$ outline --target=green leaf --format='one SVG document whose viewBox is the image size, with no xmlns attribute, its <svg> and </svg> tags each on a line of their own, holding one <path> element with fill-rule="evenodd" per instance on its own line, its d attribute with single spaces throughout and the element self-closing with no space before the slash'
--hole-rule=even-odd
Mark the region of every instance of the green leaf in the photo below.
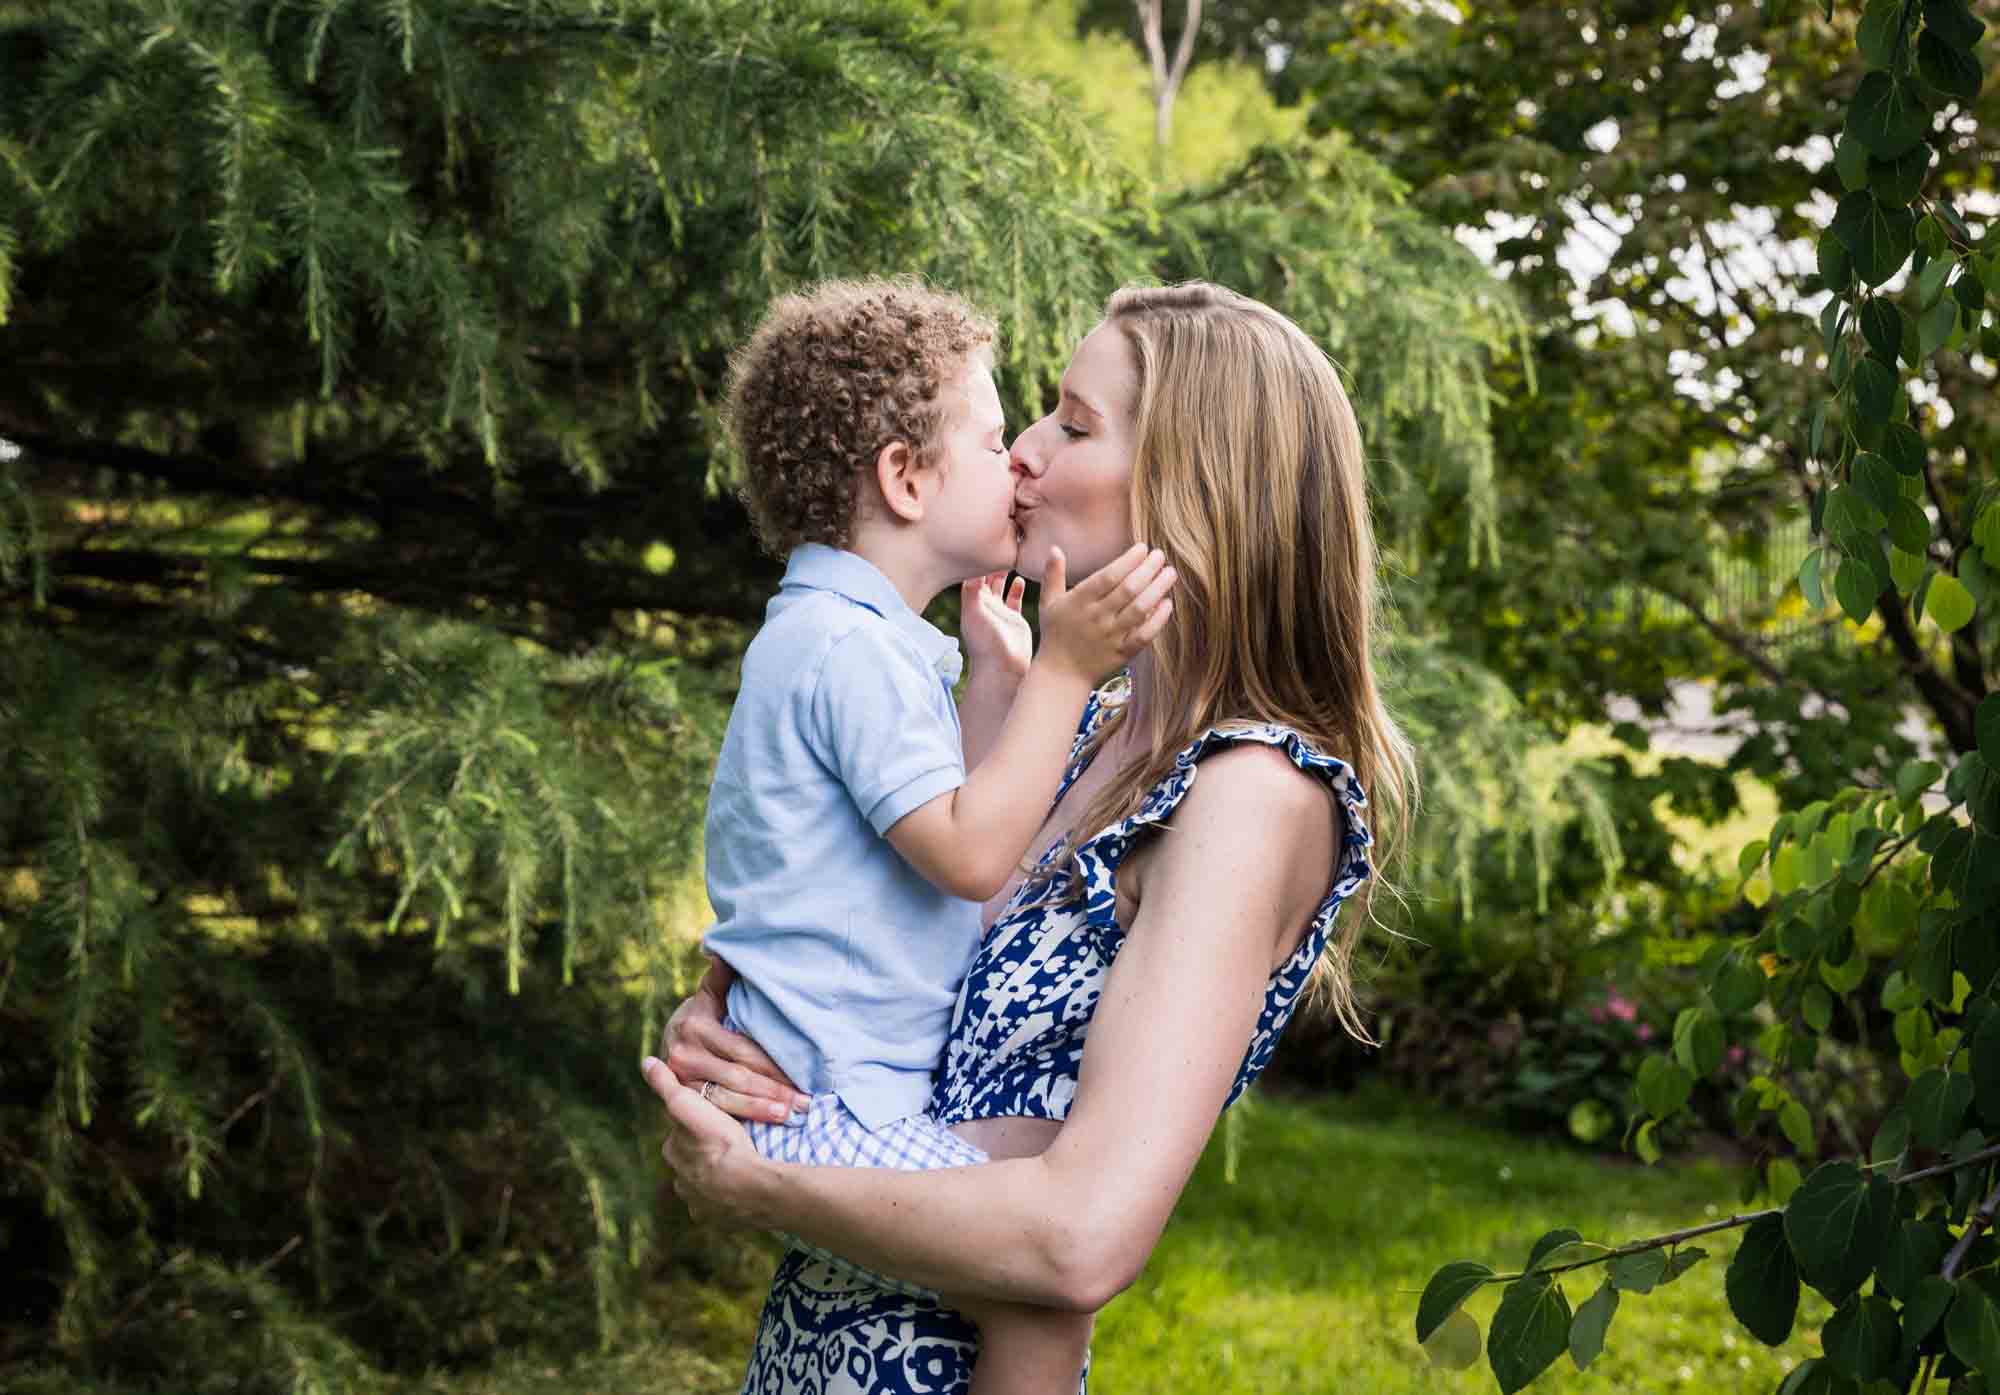
<svg viewBox="0 0 2000 1395">
<path fill-rule="evenodd" d="M 1956 1281 L 1953 1301 L 1944 1322 L 1947 1345 L 1952 1354 L 1969 1367 L 1991 1371 L 2000 1365 L 2000 1310 L 1982 1286 L 1974 1279 L 1964 1278 Z"/>
<path fill-rule="evenodd" d="M 1846 994 L 1859 985 L 1867 974 L 1867 955 L 1856 951 L 1838 963 L 1825 959 L 1821 960 L 1818 970 L 1822 982 L 1835 993 Z"/>
<path fill-rule="evenodd" d="M 1906 551 L 1899 545 L 1891 549 L 1890 562 L 1892 583 L 1900 594 L 1909 596 L 1920 583 L 1928 565 L 1927 558 L 1923 554 Z"/>
<path fill-rule="evenodd" d="M 1832 1002 L 1830 994 L 1820 985 L 1809 985 L 1802 996 L 1801 1013 L 1806 1024 L 1815 1032 L 1824 1034 L 1831 1024 Z"/>
<path fill-rule="evenodd" d="M 1796 1366 L 1779 1386 L 1776 1395 L 1854 1395 L 1858 1387 L 1824 1358 L 1810 1358 Z"/>
<path fill-rule="evenodd" d="M 1886 1247 L 1877 1267 L 1877 1288 L 1896 1299 L 1908 1301 L 1925 1277 L 1937 1273 L 1946 1252 L 1946 1241 L 1939 1228 L 1928 1222 L 1909 1220 L 1900 1225 Z"/>
<path fill-rule="evenodd" d="M 1904 1360 L 1915 1355 L 1918 1346 L 1931 1334 L 1951 1304 L 1954 1294 L 1952 1283 L 1933 1271 L 1916 1282 L 1902 1312 L 1903 1348 L 1901 1354 Z"/>
<path fill-rule="evenodd" d="M 1480 1330 L 1476 1320 L 1462 1309 L 1454 1312 L 1420 1345 L 1433 1365 L 1450 1370 L 1467 1370 L 1478 1362 L 1482 1346 Z"/>
<path fill-rule="evenodd" d="M 1926 553 L 1932 536 L 1932 525 L 1925 511 L 1909 498 L 1898 498 L 1888 512 L 1888 530 L 1894 545 L 1917 564 L 1906 585 L 1901 574 L 1895 570 L 1895 559 L 1892 555 L 1892 575 L 1901 591 L 1911 590 L 1921 576 Z"/>
<path fill-rule="evenodd" d="M 1822 561 L 1824 554 L 1822 549 L 1814 548 L 1806 557 L 1800 567 L 1798 578 L 1803 597 L 1814 611 L 1825 609 L 1826 600 L 1821 580 Z"/>
<path fill-rule="evenodd" d="M 1849 191 L 1860 191 L 1868 188 L 1871 182 L 1871 158 L 1866 147 L 1857 139 L 1844 136 L 1837 143 L 1835 153 L 1835 167 L 1843 187 Z"/>
<path fill-rule="evenodd" d="M 1845 613 L 1857 625 L 1865 623 L 1872 613 L 1875 600 L 1882 590 L 1882 583 L 1867 566 L 1854 557 L 1847 557 L 1835 576 L 1835 592 Z"/>
<path fill-rule="evenodd" d="M 1977 44 L 1986 26 L 1973 16 L 1965 0 L 1924 0 L 1923 8 L 1924 20 L 1928 30 L 1952 47 L 1968 51 Z"/>
<path fill-rule="evenodd" d="M 1911 427 L 1903 423 L 1892 423 L 1886 427 L 1881 452 L 1901 475 L 1916 476 L 1921 474 L 1925 459 L 1925 450 L 1921 436 Z"/>
<path fill-rule="evenodd" d="M 1929 257 L 1936 258 L 1944 255 L 1950 248 L 1949 236 L 1944 225 L 1936 216 L 1927 215 L 1918 222 L 1915 235 L 1917 246 Z"/>
<path fill-rule="evenodd" d="M 1965 1074 L 1932 1069 L 1918 1076 L 1909 1089 L 1904 1103 L 1912 1122 L 1913 1137 L 1922 1146 L 1935 1149 L 1943 1147 L 1959 1133 L 1974 1097 L 1973 1081 Z"/>
<path fill-rule="evenodd" d="M 1887 1298 L 1874 1295 L 1850 1298 L 1827 1322 L 1821 1336 L 1827 1359 L 1852 1379 L 1866 1383 L 1887 1376 L 1898 1351 L 1900 1334 L 1895 1307 Z"/>
<path fill-rule="evenodd" d="M 1708 1257 L 1707 1252 L 1697 1247 L 1682 1246 L 1672 1253 L 1659 1281 L 1659 1286 L 1663 1287 L 1673 1282 Z"/>
<path fill-rule="evenodd" d="M 1783 1216 L 1770 1215 L 1751 1223 L 1725 1274 L 1725 1291 L 1732 1314 L 1754 1337 L 1772 1347 L 1784 1343 L 1791 1334 L 1799 1302 L 1800 1284 L 1796 1264 L 1784 1234 Z"/>
<path fill-rule="evenodd" d="M 1619 1303 L 1619 1294 L 1608 1278 L 1587 1301 L 1578 1308 L 1570 1327 L 1568 1342 L 1569 1353 L 1577 1371 L 1584 1371 L 1602 1352 L 1606 1335 Z"/>
<path fill-rule="evenodd" d="M 1883 204 L 1891 206 L 1908 206 L 1918 197 L 1929 169 L 1932 154 L 1931 147 L 1926 142 L 1920 142 L 1893 160 L 1867 159 L 1866 187 Z"/>
<path fill-rule="evenodd" d="M 1847 246 L 1835 232 L 1830 230 L 1821 234 L 1816 251 L 1816 266 L 1822 280 L 1828 289 L 1838 294 L 1852 285 L 1854 268 L 1853 257 Z M 1834 345 L 1834 352 L 1838 353 L 1838 345 Z M 1871 197 L 1863 193 L 1860 197 Z"/>
<path fill-rule="evenodd" d="M 1956 258 L 1940 254 L 1924 268 L 1918 279 L 1919 303 L 1921 307 L 1930 307 L 1941 297 L 1952 271 L 1957 264 Z"/>
<path fill-rule="evenodd" d="M 1766 978 L 1761 966 L 1740 950 L 1732 950 L 1721 962 L 1710 985 L 1710 997 L 1717 1011 L 1727 1017 L 1751 1011 L 1762 1000 Z"/>
<path fill-rule="evenodd" d="M 1810 1155 L 1816 1152 L 1816 1143 L 1810 1117 L 1802 1104 L 1795 1099 L 1789 1099 L 1779 1108 L 1777 1116 L 1780 1130 L 1800 1153 Z"/>
<path fill-rule="evenodd" d="M 1582 1239 L 1580 1233 L 1574 1229 L 1560 1228 L 1545 1234 L 1533 1244 L 1524 1270 L 1534 1271 L 1546 1256 Z"/>
<path fill-rule="evenodd" d="M 1988 504 L 1982 508 L 1974 522 L 1972 537 L 1988 566 L 2000 567 L 2000 504 Z"/>
<path fill-rule="evenodd" d="M 1882 298 L 1872 298 L 1861 308 L 1860 319 L 1862 331 L 1872 353 L 1886 362 L 1894 362 L 1899 348 L 1902 326 L 1900 317 L 1894 304 Z"/>
<path fill-rule="evenodd" d="M 1607 1281 L 1619 1290 L 1643 1295 L 1652 1291 L 1660 1282 L 1667 1268 L 1668 1258 L 1663 1249 L 1651 1249 L 1620 1257 L 1608 1264 Z"/>
<path fill-rule="evenodd" d="M 1510 1395 L 1524 1387 L 1566 1350 L 1572 1317 L 1566 1298 L 1551 1276 L 1536 1273 L 1510 1284 L 1491 1320 L 1487 1346 L 1488 1360 L 1503 1395 Z"/>
<path fill-rule="evenodd" d="M 1870 1144 L 1869 1159 L 1872 1166 L 1888 1170 L 1884 1174 L 1893 1176 L 1907 1152 L 1911 1130 L 1907 1110 L 1898 1105 L 1885 1116 Z"/>
<path fill-rule="evenodd" d="M 1964 626 L 1972 618 L 1975 608 L 1971 595 L 1955 577 L 1947 573 L 1939 573 L 1932 580 L 1929 590 L 1927 610 L 1931 620 L 1943 632 L 1952 633 Z"/>
<path fill-rule="evenodd" d="M 1895 787 L 1899 803 L 1907 803 L 1934 785 L 1943 773 L 1942 767 L 1937 763 L 1929 760 L 1912 760 L 1904 764 L 1897 772 Z"/>
<path fill-rule="evenodd" d="M 1990 1126 L 2000 1125 L 2000 1012 L 1990 1013 L 1974 1034 L 1969 1053 L 1970 1072 L 1980 1117 Z"/>
<path fill-rule="evenodd" d="M 1835 1300 L 1853 1292 L 1872 1271 L 1886 1243 L 1895 1219 L 1893 1198 L 1888 1183 L 1865 1177 L 1853 1163 L 1839 1160 L 1818 1166 L 1788 1203 L 1784 1215 L 1785 1231 L 1805 1281 Z"/>
<path fill-rule="evenodd" d="M 1719 1066 L 1727 1044 L 1721 1021 L 1715 1013 L 1705 1008 L 1691 1007 L 1681 1011 L 1677 1016 L 1673 1037 L 1673 1049 L 1676 1060 L 1696 1079 L 1708 1076 Z"/>
<path fill-rule="evenodd" d="M 1856 33 L 1857 47 L 1868 69 L 1885 70 L 1893 68 L 1904 33 L 1905 9 L 1901 0 L 1871 0 L 1858 24 Z"/>
<path fill-rule="evenodd" d="M 1636 1077 L 1636 1090 L 1640 1105 L 1652 1118 L 1663 1119 L 1674 1114 L 1685 1105 L 1692 1093 L 1694 1078 L 1683 1067 L 1667 1057 L 1654 1055 L 1642 1062 Z"/>
<path fill-rule="evenodd" d="M 1910 79 L 1878 71 L 1866 75 L 1850 103 L 1845 132 L 1862 142 L 1877 159 L 1892 160 L 1921 140 L 1930 127 L 1930 115 Z"/>
<path fill-rule="evenodd" d="M 1905 206 L 1883 204 L 1870 191 L 1846 194 L 1838 204 L 1830 229 L 1851 258 L 1852 272 L 1869 286 L 1878 286 L 1890 279 L 1908 259 L 1913 248 L 1915 217 Z M 1821 241 L 1822 259 L 1825 254 L 1825 237 Z M 1828 286 L 1839 288 L 1831 279 Z M 1822 261 L 1822 276 L 1827 271 Z"/>
<path fill-rule="evenodd" d="M 2000 691 L 1984 696 L 1976 710 L 1974 723 L 1977 748 L 1990 768 L 2000 771 Z"/>
<path fill-rule="evenodd" d="M 1874 358 L 1865 358 L 1855 365 L 1853 383 L 1856 410 L 1863 421 L 1878 424 L 1886 423 L 1894 413 L 1895 403 L 1900 386 L 1897 375 L 1893 369 Z"/>
<path fill-rule="evenodd" d="M 1893 466 L 1882 456 L 1869 452 L 1862 452 L 1856 456 L 1850 468 L 1850 477 L 1854 488 L 1869 504 L 1886 517 L 1901 500 L 1899 477 Z"/>
<path fill-rule="evenodd" d="M 1964 103 L 1974 102 L 1978 98 L 1983 80 L 1982 67 L 1974 54 L 1949 45 L 1934 32 L 1927 29 L 1919 38 L 1917 50 L 1918 71 L 1923 80 L 1939 92 Z"/>
<path fill-rule="evenodd" d="M 1803 1182 L 1797 1165 L 1791 1158 L 1779 1157 L 1771 1160 L 1766 1166 L 1766 1188 L 1775 1206 L 1784 1206 Z"/>
<path fill-rule="evenodd" d="M 1459 1261 L 1445 1265 L 1432 1276 L 1420 1300 L 1416 1317 L 1416 1336 L 1419 1343 L 1425 1342 L 1451 1314 L 1455 1313 L 1469 1296 L 1491 1278 L 1495 1271 L 1486 1265 L 1471 1261 Z"/>
<path fill-rule="evenodd" d="M 1919 347 L 1922 354 L 1929 355 L 1934 353 L 1947 342 L 1956 327 L 1959 308 L 1954 298 L 1942 295 L 1936 303 L 1923 312 L 1919 320 Z"/>
</svg>

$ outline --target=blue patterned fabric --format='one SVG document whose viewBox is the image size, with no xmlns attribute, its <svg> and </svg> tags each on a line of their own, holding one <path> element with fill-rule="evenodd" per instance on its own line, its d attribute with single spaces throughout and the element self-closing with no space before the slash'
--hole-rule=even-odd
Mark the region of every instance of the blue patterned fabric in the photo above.
<svg viewBox="0 0 2000 1395">
<path fill-rule="evenodd" d="M 1059 872 L 1050 896 L 1027 890 L 1017 895 L 986 937 L 961 990 L 930 1109 L 940 1123 L 999 1117 L 1065 1118 L 1073 1101 L 1084 1042 L 1108 970 L 1125 938 L 1116 916 L 1116 871 L 1148 829 L 1165 822 L 1193 783 L 1202 757 L 1232 744 L 1273 745 L 1335 793 L 1345 814 L 1341 848 L 1331 884 L 1296 952 L 1270 977 L 1260 1018 L 1228 1099 L 1232 1103 L 1263 1071 L 1322 951 L 1339 908 L 1370 874 L 1365 795 L 1346 763 L 1322 754 L 1284 726 L 1243 724 L 1209 730 L 1183 750 L 1137 812 L 1079 845 L 1075 869 Z M 977 1353 L 978 1331 L 956 1311 L 928 1297 L 892 1292 L 838 1261 L 794 1249 L 779 1264 L 743 1387 L 744 1395 L 965 1395 Z M 1068 789 L 1088 762 L 1080 754 L 1113 708 L 1095 697 L 1086 708 L 1063 788 Z M 1043 854 L 1042 868 L 1064 855 L 1060 843 Z M 1076 876 L 1084 883 L 1080 899 L 1067 896 Z"/>
</svg>

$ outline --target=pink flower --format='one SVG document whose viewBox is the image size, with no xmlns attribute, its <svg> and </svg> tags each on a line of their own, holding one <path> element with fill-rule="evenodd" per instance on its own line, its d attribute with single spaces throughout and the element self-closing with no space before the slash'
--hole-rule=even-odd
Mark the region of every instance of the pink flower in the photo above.
<svg viewBox="0 0 2000 1395">
<path fill-rule="evenodd" d="M 1649 1023 L 1641 1023 L 1637 1024 L 1636 1031 L 1637 1039 L 1643 1042 L 1650 1040 L 1653 1034 L 1653 1030 Z"/>
<path fill-rule="evenodd" d="M 1608 997 L 1607 1006 L 1610 1013 L 1623 1021 L 1630 1022 L 1635 1019 L 1637 1011 L 1636 1003 L 1614 992 Z"/>
<path fill-rule="evenodd" d="M 1745 1049 L 1741 1044 L 1729 1047 L 1727 1058 L 1730 1064 L 1735 1065 L 1741 1064 L 1747 1055 Z"/>
<path fill-rule="evenodd" d="M 1601 1005 L 1595 1005 L 1590 1010 L 1591 1021 L 1602 1026 L 1607 1020 L 1607 1014 L 1605 1008 Z"/>
</svg>

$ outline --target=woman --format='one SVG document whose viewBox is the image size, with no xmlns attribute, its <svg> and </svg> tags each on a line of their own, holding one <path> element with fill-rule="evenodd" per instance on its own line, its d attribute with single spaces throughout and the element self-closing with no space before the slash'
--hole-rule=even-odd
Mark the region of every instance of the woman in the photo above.
<svg viewBox="0 0 2000 1395">
<path fill-rule="evenodd" d="M 1291 321 L 1253 300 L 1199 284 L 1118 291 L 1065 372 L 1058 407 L 1014 442 L 1021 572 L 1034 578 L 1057 545 L 1082 576 L 1145 536 L 1180 572 L 1173 618 L 1120 692 L 1105 691 L 1086 710 L 1071 771 L 1038 842 L 1049 851 L 988 907 L 998 913 L 962 990 L 931 1106 L 983 1163 L 917 1173 L 769 1165 L 725 1114 L 774 1118 L 792 1094 L 750 1045 L 721 1031 L 712 993 L 700 994 L 668 1029 L 668 1066 L 644 1067 L 677 1124 L 665 1149 L 680 1191 L 699 1207 L 788 1233 L 948 1299 L 913 1296 L 794 1250 L 779 1265 L 745 1391 L 963 1391 L 978 1333 L 959 1309 L 1006 1302 L 1093 1313 L 1139 1274 L 1223 1108 L 1260 1073 L 1309 980 L 1318 980 L 1350 1033 L 1365 1040 L 1347 975 L 1362 915 L 1334 916 L 1370 873 L 1366 787 L 1399 823 L 1414 793 L 1410 752 L 1378 697 L 1371 657 L 1375 557 L 1356 424 L 1331 363 Z"/>
</svg>

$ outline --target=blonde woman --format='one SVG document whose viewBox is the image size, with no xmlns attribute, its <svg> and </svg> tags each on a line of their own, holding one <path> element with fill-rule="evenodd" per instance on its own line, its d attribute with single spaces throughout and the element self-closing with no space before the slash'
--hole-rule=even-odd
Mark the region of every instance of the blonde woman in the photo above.
<svg viewBox="0 0 2000 1395">
<path fill-rule="evenodd" d="M 1035 846 L 1047 851 L 987 906 L 991 925 L 959 996 L 930 1107 L 967 1145 L 966 1166 L 922 1172 L 788 1166 L 764 1161 L 730 1117 L 776 1118 L 793 1100 L 788 1081 L 721 1023 L 711 986 L 679 1013 L 647 1075 L 675 1122 L 665 1152 L 682 1194 L 699 1209 L 788 1233 L 942 1297 L 889 1289 L 863 1272 L 792 1250 L 779 1265 L 743 1390 L 756 1393 L 967 1391 L 983 1313 L 1024 1304 L 1046 1312 L 1049 1391 L 1080 1387 L 1089 1317 L 1139 1274 L 1223 1109 L 1258 1076 L 1308 985 L 1318 984 L 1350 1032 L 1365 1038 L 1347 973 L 1364 916 L 1336 914 L 1371 874 L 1369 808 L 1400 824 L 1415 795 L 1410 751 L 1379 698 L 1371 657 L 1376 562 L 1355 419 L 1328 358 L 1282 314 L 1216 286 L 1120 290 L 1068 366 L 1056 408 L 1013 443 L 1020 572 L 1034 579 L 1058 546 L 1079 577 L 1121 555 L 1138 536 L 1163 549 L 1180 574 L 1173 618 L 1117 691 L 1102 691 L 1086 709 L 1071 768 Z M 1004 692 L 976 706 L 1005 713 Z"/>
</svg>

